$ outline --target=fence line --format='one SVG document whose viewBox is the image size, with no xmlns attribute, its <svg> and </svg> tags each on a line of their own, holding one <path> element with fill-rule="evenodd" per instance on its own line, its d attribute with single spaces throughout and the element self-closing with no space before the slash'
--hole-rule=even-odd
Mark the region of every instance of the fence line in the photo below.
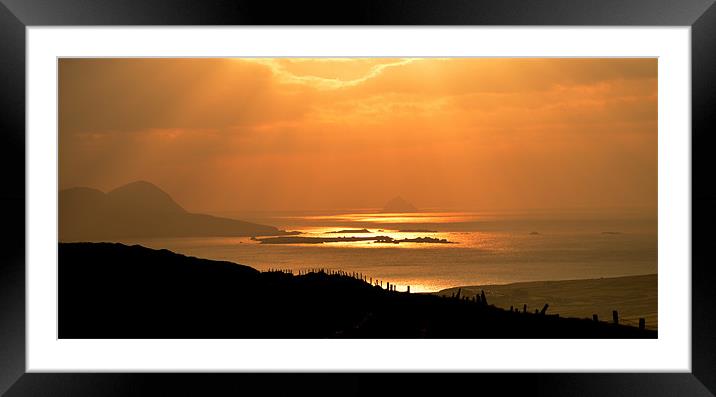
<svg viewBox="0 0 716 397">
<path fill-rule="evenodd" d="M 397 285 L 393 283 L 368 276 L 360 272 L 348 272 L 340 269 L 317 267 L 313 268 L 305 268 L 295 271 L 290 268 L 269 268 L 261 273 L 281 273 L 294 276 L 305 276 L 313 273 L 318 274 L 322 273 L 331 276 L 352 278 L 372 286 L 377 287 L 389 292 L 399 292 L 410 293 L 410 285 L 404 286 L 404 290 L 400 292 Z M 484 290 L 474 296 L 470 296 L 462 295 L 462 289 L 458 288 L 457 292 L 453 292 L 451 296 L 441 295 L 441 297 L 452 299 L 481 306 L 489 306 Z M 633 326 L 642 329 L 646 329 L 645 318 L 639 318 L 636 321 L 632 319 L 620 318 L 617 310 L 613 310 L 611 323 L 616 324 Z M 523 304 L 522 310 L 517 306 L 510 306 L 509 312 L 547 316 L 545 315 L 559 317 L 559 314 L 546 314 L 550 304 L 545 303 L 542 309 L 534 309 L 534 313 L 528 311 L 527 304 Z M 600 322 L 599 318 L 597 314 L 593 314 L 592 320 L 595 322 Z M 383 287 L 384 281 L 387 283 L 384 289 Z"/>
<path fill-rule="evenodd" d="M 383 284 L 385 280 L 380 280 L 371 276 L 368 276 L 360 272 L 350 272 L 339 269 L 317 267 L 307 268 L 303 268 L 295 271 L 290 268 L 276 268 L 270 267 L 266 270 L 260 272 L 265 273 L 280 273 L 297 276 L 305 276 L 313 273 L 318 274 L 322 273 L 330 276 L 345 277 L 352 278 L 372 286 L 381 288 L 391 292 L 401 292 L 410 293 L 410 286 L 406 285 L 399 288 L 397 284 L 389 282 L 388 281 L 385 288 L 383 288 Z"/>
</svg>

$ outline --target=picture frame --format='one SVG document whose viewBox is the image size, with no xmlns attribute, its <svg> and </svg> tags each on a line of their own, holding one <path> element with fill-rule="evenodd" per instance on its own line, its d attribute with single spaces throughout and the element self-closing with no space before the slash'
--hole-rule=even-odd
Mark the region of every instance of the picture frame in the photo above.
<svg viewBox="0 0 716 397">
<path fill-rule="evenodd" d="M 406 393 L 412 390 L 449 392 L 459 387 L 500 388 L 508 394 L 528 391 L 532 394 L 563 395 L 713 395 L 716 391 L 716 323 L 711 309 L 716 293 L 713 288 L 716 276 L 710 266 L 705 248 L 710 241 L 709 222 L 715 219 L 716 189 L 710 181 L 708 150 L 713 142 L 710 129 L 715 117 L 712 111 L 716 97 L 716 8 L 711 1 L 668 2 L 586 3 L 561 0 L 537 3 L 515 1 L 475 3 L 463 0 L 435 3 L 369 2 L 344 4 L 341 12 L 326 2 L 277 4 L 242 1 L 224 2 L 157 1 L 137 3 L 94 1 L 91 6 L 78 0 L 61 0 L 48 5 L 38 1 L 2 0 L 0 11 L 0 74 L 3 88 L 0 94 L 3 116 L 0 120 L 3 154 L 0 161 L 6 173 L 0 196 L 8 211 L 5 220 L 6 229 L 0 286 L 0 391 L 9 395 L 86 395 L 167 394 L 169 389 L 180 390 L 182 394 L 215 394 L 240 392 L 252 386 L 265 388 L 263 393 L 305 387 L 323 389 L 339 395 L 368 392 L 377 387 L 385 387 L 385 391 Z M 692 87 L 692 373 L 599 374 L 473 374 L 435 383 L 423 375 L 406 380 L 381 375 L 341 374 L 318 380 L 316 375 L 290 376 L 284 382 L 270 382 L 267 375 L 201 374 L 190 375 L 26 373 L 25 326 L 25 201 L 25 137 L 25 70 L 26 26 L 89 25 L 268 25 L 504 25 L 691 26 Z"/>
</svg>

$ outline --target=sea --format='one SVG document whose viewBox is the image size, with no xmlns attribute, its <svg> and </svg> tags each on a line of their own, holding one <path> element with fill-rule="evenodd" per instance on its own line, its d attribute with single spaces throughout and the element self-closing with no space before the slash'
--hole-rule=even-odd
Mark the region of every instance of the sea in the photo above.
<svg viewBox="0 0 716 397">
<path fill-rule="evenodd" d="M 261 236 L 134 239 L 119 240 L 124 243 L 141 245 L 208 259 L 231 261 L 265 271 L 277 269 L 295 272 L 314 269 L 339 270 L 360 275 L 374 282 L 392 283 L 399 290 L 410 288 L 411 292 L 433 292 L 457 286 L 503 284 L 526 281 L 589 279 L 658 273 L 657 212 L 631 211 L 527 211 L 478 212 L 450 211 L 437 209 L 408 213 L 384 213 L 369 209 L 354 209 L 341 211 L 219 212 L 215 215 L 275 226 L 283 230 L 298 232 L 300 237 L 366 237 L 385 236 L 397 240 L 425 237 L 450 242 L 411 242 L 389 243 L 370 241 L 343 241 L 314 244 L 261 244 Z"/>
</svg>

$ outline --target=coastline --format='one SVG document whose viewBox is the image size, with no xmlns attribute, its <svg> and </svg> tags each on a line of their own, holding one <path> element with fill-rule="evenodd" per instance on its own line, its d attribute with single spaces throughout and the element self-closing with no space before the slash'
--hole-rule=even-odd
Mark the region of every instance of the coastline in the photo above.
<svg viewBox="0 0 716 397">
<path fill-rule="evenodd" d="M 442 296 L 450 296 L 460 290 L 464 296 L 474 296 L 484 290 L 489 303 L 501 308 L 508 309 L 513 306 L 522 310 L 524 303 L 531 310 L 542 308 L 545 303 L 549 304 L 548 312 L 557 313 L 565 317 L 590 318 L 596 313 L 601 321 L 609 321 L 612 317 L 612 310 L 618 310 L 620 323 L 636 326 L 639 318 L 645 318 L 647 329 L 658 329 L 658 313 L 657 274 L 642 275 L 588 279 L 531 281 L 502 284 L 458 286 L 441 290 L 432 294 Z"/>
</svg>

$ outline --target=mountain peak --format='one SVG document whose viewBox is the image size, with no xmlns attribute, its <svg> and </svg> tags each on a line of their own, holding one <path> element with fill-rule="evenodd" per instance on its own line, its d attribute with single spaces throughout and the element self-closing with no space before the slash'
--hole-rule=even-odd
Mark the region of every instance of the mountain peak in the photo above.
<svg viewBox="0 0 716 397">
<path fill-rule="evenodd" d="M 400 196 L 397 196 L 392 199 L 386 203 L 382 211 L 388 213 L 397 213 L 418 212 L 418 209 Z"/>
<path fill-rule="evenodd" d="M 143 190 L 147 191 L 151 190 L 155 190 L 162 191 L 159 187 L 152 183 L 144 180 L 140 180 L 132 182 L 123 185 L 118 187 L 107 193 L 110 194 L 113 192 L 124 190 L 140 191 Z"/>
<path fill-rule="evenodd" d="M 111 200 L 120 203 L 123 208 L 128 205 L 136 211 L 150 211 L 156 213 L 168 212 L 179 213 L 187 212 L 183 208 L 172 199 L 170 195 L 155 185 L 147 181 L 139 180 L 119 187 L 107 193 Z"/>
</svg>

